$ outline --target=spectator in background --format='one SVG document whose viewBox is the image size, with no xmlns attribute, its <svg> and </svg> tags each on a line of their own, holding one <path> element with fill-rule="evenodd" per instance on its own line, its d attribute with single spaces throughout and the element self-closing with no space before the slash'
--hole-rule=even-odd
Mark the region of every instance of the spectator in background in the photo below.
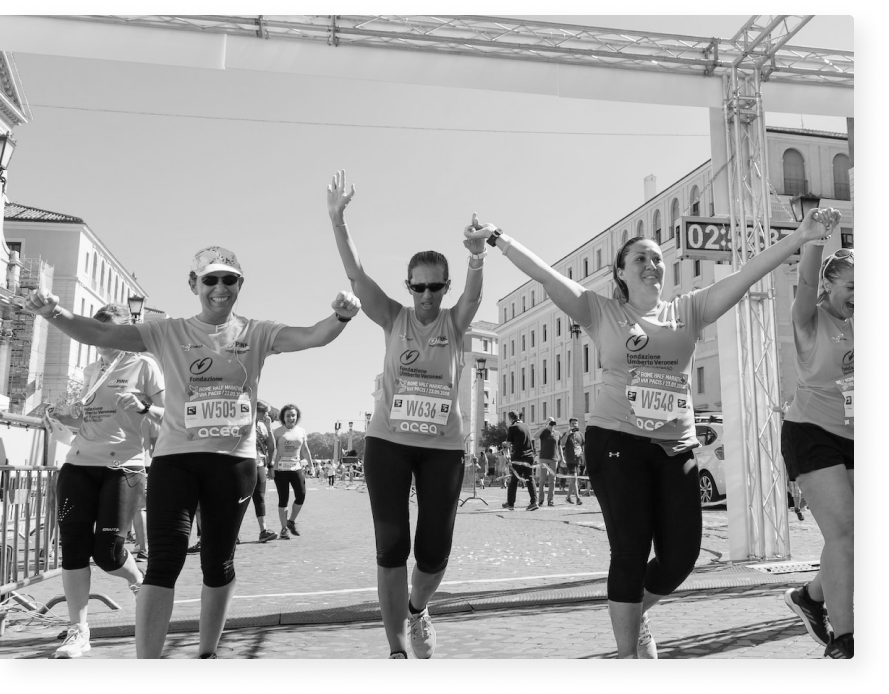
<svg viewBox="0 0 889 694">
<path fill-rule="evenodd" d="M 275 457 L 275 439 L 271 431 L 271 421 L 268 403 L 257 399 L 256 410 L 256 461 L 257 467 L 256 484 L 252 497 L 257 520 L 260 531 L 258 541 L 262 543 L 277 539 L 278 533 L 267 529 L 265 520 L 266 510 L 265 497 L 267 482 Z"/>
<path fill-rule="evenodd" d="M 562 437 L 561 445 L 568 473 L 568 490 L 566 502 L 572 504 L 582 505 L 579 495 L 577 476 L 580 472 L 580 467 L 583 461 L 583 452 L 585 441 L 579 430 L 577 418 L 570 418 L 569 423 L 569 431 Z M 571 500 L 573 490 L 575 500 Z"/>
<path fill-rule="evenodd" d="M 559 440 L 559 435 L 555 428 L 556 422 L 555 418 L 549 418 L 547 424 L 538 431 L 534 436 L 540 440 L 539 459 L 540 481 L 540 502 L 543 503 L 544 488 L 548 487 L 547 504 L 550 508 L 554 506 L 554 488 L 556 471 L 562 461 L 562 453 L 558 444 Z"/>
<path fill-rule="evenodd" d="M 507 493 L 507 500 L 502 507 L 512 510 L 514 509 L 518 483 L 520 479 L 527 483 L 530 498 L 530 502 L 525 510 L 532 511 L 539 509 L 533 475 L 534 453 L 531 434 L 529 428 L 521 419 L 519 414 L 515 411 L 511 411 L 507 413 L 510 420 L 507 436 L 507 441 L 510 446 L 510 457 L 512 473 L 509 482 Z"/>
</svg>

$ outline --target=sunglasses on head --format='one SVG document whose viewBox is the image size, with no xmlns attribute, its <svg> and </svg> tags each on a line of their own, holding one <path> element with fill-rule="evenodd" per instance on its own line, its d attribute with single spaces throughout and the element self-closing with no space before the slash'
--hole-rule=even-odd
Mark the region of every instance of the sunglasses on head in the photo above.
<svg viewBox="0 0 889 694">
<path fill-rule="evenodd" d="M 822 269 L 822 276 L 824 278 L 832 262 L 837 259 L 850 258 L 854 258 L 854 249 L 841 248 L 825 260 Z"/>
<path fill-rule="evenodd" d="M 213 275 L 205 275 L 199 279 L 205 286 L 214 286 L 221 280 L 225 286 L 232 286 L 236 284 L 240 278 L 238 275 L 226 275 L 221 277 Z"/>
<path fill-rule="evenodd" d="M 410 290 L 416 293 L 423 293 L 428 289 L 434 293 L 439 292 L 447 286 L 447 282 L 419 283 L 414 285 L 407 281 L 407 285 Z"/>
</svg>

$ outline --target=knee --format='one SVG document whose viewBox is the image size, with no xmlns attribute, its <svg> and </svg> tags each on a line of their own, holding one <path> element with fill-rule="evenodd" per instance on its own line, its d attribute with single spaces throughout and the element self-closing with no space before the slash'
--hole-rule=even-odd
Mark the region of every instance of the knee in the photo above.
<svg viewBox="0 0 889 694">
<path fill-rule="evenodd" d="M 410 539 L 402 539 L 384 548 L 377 547 L 377 565 L 383 568 L 397 568 L 406 565 L 410 552 Z"/>
<path fill-rule="evenodd" d="M 235 578 L 233 557 L 221 563 L 215 562 L 211 564 L 202 564 L 203 583 L 208 587 L 213 588 L 223 587 L 231 583 Z"/>
<path fill-rule="evenodd" d="M 115 571 L 121 568 L 127 560 L 128 554 L 124 547 L 125 539 L 115 533 L 105 532 L 101 532 L 96 535 L 93 550 L 93 557 L 97 566 L 104 571 L 109 572 Z"/>
<path fill-rule="evenodd" d="M 92 528 L 85 524 L 76 529 L 66 525 L 60 525 L 60 538 L 62 553 L 62 568 L 66 570 L 75 570 L 89 567 L 93 543 Z"/>
<path fill-rule="evenodd" d="M 447 567 L 449 559 L 448 555 L 443 557 L 439 556 L 433 556 L 428 553 L 423 553 L 415 550 L 415 554 L 416 566 L 421 572 L 429 574 L 437 574 L 443 572 Z"/>
</svg>

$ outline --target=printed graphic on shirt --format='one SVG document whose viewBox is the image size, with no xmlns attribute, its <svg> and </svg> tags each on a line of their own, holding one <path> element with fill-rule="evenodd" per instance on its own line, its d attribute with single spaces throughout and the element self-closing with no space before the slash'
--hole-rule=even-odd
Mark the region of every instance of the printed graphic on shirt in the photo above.
<svg viewBox="0 0 889 694">
<path fill-rule="evenodd" d="M 688 409 L 688 375 L 683 373 L 673 373 L 657 369 L 638 367 L 630 370 L 630 382 L 626 389 L 626 393 L 632 412 L 635 416 L 635 423 L 638 428 L 648 431 L 652 431 L 686 413 Z"/>
<path fill-rule="evenodd" d="M 845 424 L 850 425 L 854 423 L 854 372 L 852 374 L 836 381 L 838 387 L 843 395 Z"/>
</svg>

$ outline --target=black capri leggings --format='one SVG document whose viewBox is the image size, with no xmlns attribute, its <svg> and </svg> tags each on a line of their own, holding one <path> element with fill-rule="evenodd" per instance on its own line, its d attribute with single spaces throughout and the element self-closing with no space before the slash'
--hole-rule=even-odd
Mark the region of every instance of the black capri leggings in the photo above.
<svg viewBox="0 0 889 694">
<path fill-rule="evenodd" d="M 267 484 L 267 477 L 264 465 L 257 465 L 256 472 L 256 481 L 252 497 L 257 518 L 265 517 L 266 513 L 265 496 Z"/>
<path fill-rule="evenodd" d="M 656 595 L 667 595 L 676 589 L 692 571 L 700 551 L 702 524 L 698 472 L 693 453 L 689 451 L 670 457 L 662 447 L 646 439 L 590 425 L 586 430 L 585 452 L 590 481 L 602 510 L 611 551 L 611 560 L 608 578 L 608 599 L 617 602 L 642 603 L 645 588 Z M 655 557 L 648 561 L 653 542 Z"/>
<path fill-rule="evenodd" d="M 418 570 L 435 575 L 446 568 L 451 550 L 456 513 L 463 476 L 463 451 L 430 449 L 393 443 L 374 437 L 367 437 L 366 442 L 364 472 L 373 515 L 378 565 L 385 568 L 397 568 L 406 565 L 411 547 L 409 516 L 409 504 L 412 475 L 415 481 L 418 514 L 414 544 L 414 555 Z"/>
<path fill-rule="evenodd" d="M 278 495 L 278 508 L 286 508 L 288 504 L 290 487 L 294 493 L 294 504 L 299 505 L 303 505 L 306 498 L 306 486 L 304 470 L 300 469 L 298 470 L 284 471 L 274 471 L 274 480 Z"/>
<path fill-rule="evenodd" d="M 91 556 L 102 570 L 109 572 L 122 568 L 128 556 L 124 543 L 138 505 L 140 480 L 144 475 L 144 468 L 115 469 L 65 463 L 60 470 L 57 483 L 58 513 L 63 569 L 74 570 L 88 567 Z"/>
<path fill-rule="evenodd" d="M 256 463 L 254 458 L 239 458 L 219 453 L 189 453 L 154 457 L 149 473 L 152 493 L 148 498 L 147 513 L 147 533 L 150 552 L 144 583 L 172 589 L 184 564 L 195 510 L 199 502 L 201 511 L 201 564 L 204 586 L 223 587 L 235 579 L 233 559 L 239 529 L 256 484 Z"/>
</svg>

